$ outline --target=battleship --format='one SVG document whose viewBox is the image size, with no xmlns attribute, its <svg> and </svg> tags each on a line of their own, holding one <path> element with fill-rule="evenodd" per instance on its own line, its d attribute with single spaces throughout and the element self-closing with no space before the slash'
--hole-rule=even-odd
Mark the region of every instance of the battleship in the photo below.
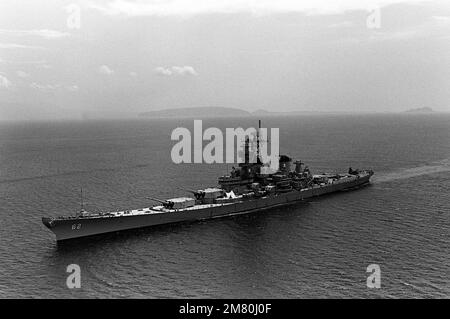
<svg viewBox="0 0 450 319">
<path fill-rule="evenodd" d="M 368 185 L 373 174 L 373 170 L 355 170 L 351 168 L 345 173 L 332 173 L 312 174 L 309 168 L 302 162 L 285 155 L 279 156 L 279 163 L 277 172 L 267 173 L 260 158 L 259 147 L 260 142 L 258 133 L 257 144 L 256 161 L 250 161 L 249 139 L 245 139 L 244 156 L 244 161 L 232 169 L 230 173 L 219 177 L 217 186 L 197 190 L 185 189 L 189 196 L 168 199 L 148 198 L 158 204 L 145 208 L 112 212 L 101 212 L 95 213 L 84 210 L 82 205 L 81 210 L 73 216 L 49 217 L 42 217 L 42 223 L 55 234 L 57 241 L 64 241 L 89 236 L 159 225 L 186 222 L 192 222 L 244 214 L 257 213 L 270 209 L 295 204 L 319 196 L 327 194 L 356 189 Z"/>
</svg>

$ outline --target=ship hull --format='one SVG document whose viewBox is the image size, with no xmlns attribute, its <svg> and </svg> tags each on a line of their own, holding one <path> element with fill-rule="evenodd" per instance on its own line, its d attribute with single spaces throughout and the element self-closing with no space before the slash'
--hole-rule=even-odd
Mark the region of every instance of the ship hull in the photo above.
<svg viewBox="0 0 450 319">
<path fill-rule="evenodd" d="M 317 186 L 299 191 L 293 191 L 263 198 L 245 200 L 240 202 L 208 207 L 192 210 L 165 212 L 153 212 L 149 214 L 145 214 L 130 216 L 115 216 L 87 218 L 73 218 L 61 219 L 43 218 L 42 221 L 56 236 L 57 241 L 61 241 L 107 233 L 166 224 L 204 220 L 257 212 L 277 207 L 291 205 L 309 198 L 356 188 L 369 184 L 370 175 L 366 175 L 346 182 Z"/>
</svg>

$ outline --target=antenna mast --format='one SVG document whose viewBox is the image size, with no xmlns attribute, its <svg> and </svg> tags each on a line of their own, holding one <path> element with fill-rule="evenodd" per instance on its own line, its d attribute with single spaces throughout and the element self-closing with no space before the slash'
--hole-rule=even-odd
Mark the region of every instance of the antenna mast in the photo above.
<svg viewBox="0 0 450 319">
<path fill-rule="evenodd" d="M 84 211 L 84 207 L 83 196 L 83 191 L 81 186 L 80 191 L 80 207 L 81 211 Z"/>
<path fill-rule="evenodd" d="M 260 119 L 258 123 L 257 140 L 257 162 L 261 161 L 260 160 L 260 135 L 261 125 L 261 121 Z"/>
</svg>

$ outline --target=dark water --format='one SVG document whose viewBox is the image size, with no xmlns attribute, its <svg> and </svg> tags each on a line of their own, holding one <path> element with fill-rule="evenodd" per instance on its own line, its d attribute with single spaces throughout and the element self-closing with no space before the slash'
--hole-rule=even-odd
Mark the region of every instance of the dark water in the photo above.
<svg viewBox="0 0 450 319">
<path fill-rule="evenodd" d="M 41 224 L 41 215 L 70 215 L 79 209 L 79 188 L 83 186 L 87 210 L 101 211 L 145 207 L 150 205 L 145 196 L 168 197 L 183 194 L 176 186 L 195 187 L 215 185 L 216 177 L 226 171 L 226 165 L 174 165 L 170 159 L 170 132 L 177 126 L 192 127 L 192 121 L 135 121 L 14 124 L 0 124 L 0 297 L 288 297 L 450 297 L 450 115 L 372 115 L 368 116 L 316 116 L 264 119 L 264 127 L 280 127 L 281 150 L 308 163 L 314 172 L 347 170 L 349 166 L 371 168 L 377 172 L 373 184 L 361 190 L 333 195 L 288 208 L 277 209 L 258 214 L 190 224 L 160 227 L 102 236 L 63 245 L 56 244 L 52 233 Z M 66 284 L 66 266 L 74 263 L 81 266 L 81 289 L 67 289 Z M 373 262 L 381 266 L 381 289 L 366 288 L 366 267 Z M 255 120 L 231 119 L 223 121 L 204 120 L 204 127 L 256 126 Z"/>
</svg>

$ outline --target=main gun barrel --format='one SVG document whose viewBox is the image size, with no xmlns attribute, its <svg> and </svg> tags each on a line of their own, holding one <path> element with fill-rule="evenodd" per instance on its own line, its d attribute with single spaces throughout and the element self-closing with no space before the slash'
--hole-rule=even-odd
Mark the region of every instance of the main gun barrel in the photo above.
<svg viewBox="0 0 450 319">
<path fill-rule="evenodd" d="M 159 203 L 165 204 L 169 202 L 170 201 L 164 200 L 162 200 L 157 198 L 151 197 L 147 197 L 150 199 L 154 201 L 161 202 Z"/>
<path fill-rule="evenodd" d="M 178 187 L 178 189 L 190 192 L 194 194 L 200 194 L 201 192 L 202 191 L 196 190 L 185 188 Z"/>
</svg>

